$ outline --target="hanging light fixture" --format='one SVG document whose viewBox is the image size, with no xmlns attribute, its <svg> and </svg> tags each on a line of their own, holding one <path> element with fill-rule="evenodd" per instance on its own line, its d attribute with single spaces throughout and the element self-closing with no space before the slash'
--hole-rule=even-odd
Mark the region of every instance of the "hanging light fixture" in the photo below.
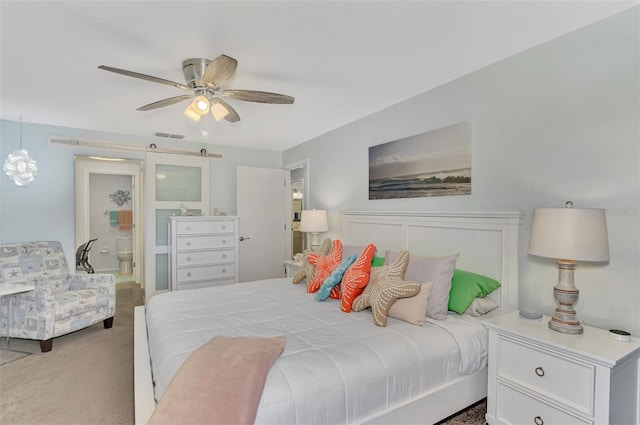
<svg viewBox="0 0 640 425">
<path fill-rule="evenodd" d="M 36 161 L 31 158 L 28 153 L 27 150 L 22 148 L 22 132 L 23 126 L 22 121 L 22 117 L 20 117 L 20 149 L 15 150 L 10 154 L 8 156 L 3 165 L 3 169 L 10 180 L 14 182 L 18 186 L 26 186 L 34 180 L 38 171 Z"/>
<path fill-rule="evenodd" d="M 184 113 L 187 117 L 195 121 L 199 121 L 202 116 L 208 113 L 211 107 L 209 100 L 204 95 L 198 95 L 194 100 L 185 110 Z"/>
<path fill-rule="evenodd" d="M 210 111 L 217 122 L 225 118 L 230 112 L 223 104 L 214 99 L 210 100 L 205 95 L 198 95 L 193 101 L 184 111 L 185 116 L 197 122 L 200 121 L 201 117 L 205 115 Z"/>
<path fill-rule="evenodd" d="M 211 108 L 212 115 L 213 115 L 217 122 L 225 118 L 229 113 L 228 109 L 225 106 L 218 102 L 216 102 Z"/>
</svg>

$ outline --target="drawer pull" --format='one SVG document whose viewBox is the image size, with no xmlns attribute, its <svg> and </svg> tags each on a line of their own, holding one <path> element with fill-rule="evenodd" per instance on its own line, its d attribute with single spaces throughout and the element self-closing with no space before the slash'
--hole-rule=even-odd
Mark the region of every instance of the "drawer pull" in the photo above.
<svg viewBox="0 0 640 425">
<path fill-rule="evenodd" d="M 224 231 L 226 229 L 226 225 L 222 225 L 221 227 Z"/>
<path fill-rule="evenodd" d="M 226 244 L 226 240 L 222 240 L 221 242 L 223 245 Z"/>
<path fill-rule="evenodd" d="M 226 259 L 227 257 L 226 253 L 225 255 L 224 253 L 221 257 L 223 258 L 221 259 Z"/>
<path fill-rule="evenodd" d="M 191 261 L 191 257 L 187 257 L 186 259 L 187 261 Z"/>
<path fill-rule="evenodd" d="M 537 425 L 543 425 L 544 423 L 543 419 L 539 416 L 536 416 L 534 419 L 534 423 Z"/>
<path fill-rule="evenodd" d="M 187 225 L 186 230 L 190 230 L 189 231 L 192 229 L 190 228 L 192 227 L 188 226 Z"/>
<path fill-rule="evenodd" d="M 187 247 L 188 246 L 191 246 L 191 242 L 186 242 Z"/>
<path fill-rule="evenodd" d="M 544 369 L 541 367 L 537 367 L 535 370 L 536 375 L 540 377 L 543 377 L 545 374 Z"/>
<path fill-rule="evenodd" d="M 187 272 L 187 276 L 191 277 L 189 276 L 191 276 L 191 272 Z"/>
<path fill-rule="evenodd" d="M 226 274 L 227 273 L 227 269 L 225 268 L 224 268 L 221 270 L 223 271 L 221 272 Z"/>
</svg>

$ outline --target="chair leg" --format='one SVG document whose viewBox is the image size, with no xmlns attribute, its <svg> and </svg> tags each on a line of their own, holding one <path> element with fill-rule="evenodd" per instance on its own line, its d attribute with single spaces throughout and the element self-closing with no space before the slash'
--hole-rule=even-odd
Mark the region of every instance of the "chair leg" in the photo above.
<svg viewBox="0 0 640 425">
<path fill-rule="evenodd" d="M 53 338 L 51 338 L 47 340 L 40 341 L 41 352 L 48 352 L 52 350 Z"/>
<path fill-rule="evenodd" d="M 104 319 L 103 322 L 104 328 L 107 329 L 112 328 L 113 324 L 113 317 L 109 317 L 111 318 Z"/>
</svg>

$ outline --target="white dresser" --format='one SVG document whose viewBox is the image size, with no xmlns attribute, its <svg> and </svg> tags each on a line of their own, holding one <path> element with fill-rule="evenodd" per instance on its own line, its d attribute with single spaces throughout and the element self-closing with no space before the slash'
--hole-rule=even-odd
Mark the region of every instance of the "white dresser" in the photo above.
<svg viewBox="0 0 640 425">
<path fill-rule="evenodd" d="M 520 317 L 516 311 L 489 319 L 484 323 L 489 330 L 489 362 L 488 373 L 487 422 L 492 425 L 504 424 L 560 425 L 583 424 L 639 424 L 639 379 L 640 340 L 634 337 L 631 342 L 622 342 L 611 339 L 607 330 L 584 325 L 584 334 L 574 335 L 559 333 L 548 328 L 548 316 L 537 322 L 528 321 Z"/>
<path fill-rule="evenodd" d="M 189 289 L 236 283 L 238 276 L 238 218 L 229 216 L 182 216 L 170 218 L 170 290 L 176 290 Z"/>
</svg>

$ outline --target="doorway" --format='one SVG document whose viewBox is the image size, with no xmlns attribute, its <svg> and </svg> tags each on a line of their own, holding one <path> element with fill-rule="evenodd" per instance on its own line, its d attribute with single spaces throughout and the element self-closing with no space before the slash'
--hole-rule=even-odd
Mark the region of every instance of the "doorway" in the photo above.
<svg viewBox="0 0 640 425">
<path fill-rule="evenodd" d="M 141 283 L 143 279 L 143 245 L 141 235 L 141 225 L 142 197 L 141 193 L 142 161 L 122 158 L 94 157 L 76 155 L 74 159 L 75 165 L 75 249 L 92 239 L 97 239 L 89 252 L 89 262 L 97 273 L 110 273 L 116 275 L 117 283 L 132 282 Z"/>
<path fill-rule="evenodd" d="M 291 248 L 289 254 L 289 259 L 292 259 L 294 254 L 303 252 L 308 247 L 306 233 L 300 231 L 300 222 L 302 210 L 308 209 L 309 189 L 308 180 L 309 182 L 309 173 L 308 160 L 303 160 L 291 164 L 287 164 L 284 168 L 290 172 L 291 192 L 287 207 L 290 212 L 289 218 L 290 224 L 289 229 L 291 230 L 290 243 Z"/>
</svg>

